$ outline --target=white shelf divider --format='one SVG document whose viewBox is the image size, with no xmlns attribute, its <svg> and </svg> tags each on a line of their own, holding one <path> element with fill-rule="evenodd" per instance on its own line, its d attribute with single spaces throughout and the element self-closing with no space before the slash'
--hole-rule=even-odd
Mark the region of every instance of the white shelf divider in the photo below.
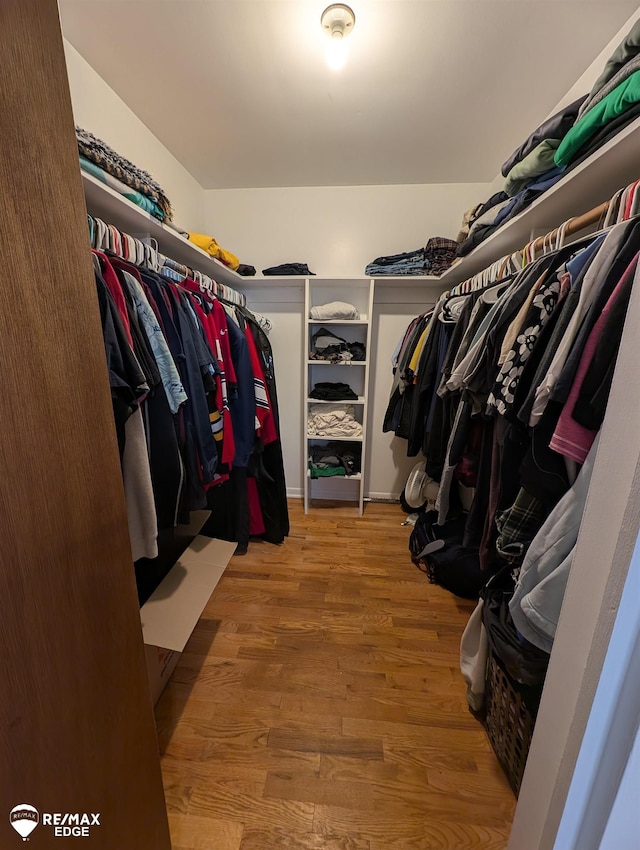
<svg viewBox="0 0 640 850">
<path fill-rule="evenodd" d="M 307 433 L 307 440 L 310 441 L 335 442 L 349 442 L 358 443 L 363 442 L 363 436 L 356 437 L 352 436 L 327 436 L 311 435 Z"/>
<path fill-rule="evenodd" d="M 306 474 L 306 478 L 309 482 L 311 480 L 334 481 L 362 481 L 362 474 L 358 473 L 348 476 L 320 476 L 316 479 L 311 479 L 311 470 L 307 468 Z"/>
<path fill-rule="evenodd" d="M 311 359 L 307 361 L 307 365 L 332 366 L 338 368 L 349 368 L 357 366 L 361 366 L 368 367 L 369 362 L 368 360 L 362 361 L 349 361 L 336 363 L 325 360 L 313 360 Z"/>
<path fill-rule="evenodd" d="M 308 404 L 329 404 L 340 403 L 342 402 L 346 404 L 364 404 L 365 400 L 364 396 L 357 396 L 359 397 L 356 399 L 325 400 L 308 397 L 307 400 Z"/>
<path fill-rule="evenodd" d="M 363 315 L 359 320 L 351 319 L 322 320 L 316 319 L 308 319 L 308 324 L 313 326 L 344 325 L 354 326 L 361 325 L 368 325 L 369 321 L 366 315 Z"/>
</svg>

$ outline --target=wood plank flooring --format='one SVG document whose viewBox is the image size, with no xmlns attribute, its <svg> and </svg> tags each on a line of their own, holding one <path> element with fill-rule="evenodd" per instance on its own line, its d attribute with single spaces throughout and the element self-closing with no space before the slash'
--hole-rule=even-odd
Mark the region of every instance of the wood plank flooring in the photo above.
<svg viewBox="0 0 640 850">
<path fill-rule="evenodd" d="M 516 803 L 480 725 L 469 713 L 458 665 L 460 635 L 474 606 L 432 585 L 410 562 L 407 549 L 409 529 L 400 525 L 405 515 L 394 505 L 368 505 L 362 519 L 349 508 L 316 509 L 305 518 L 299 499 L 290 501 L 292 534 L 282 547 L 251 542 L 248 555 L 232 559 L 207 607 L 156 710 L 167 799 L 174 850 L 469 850 L 505 850 Z"/>
</svg>

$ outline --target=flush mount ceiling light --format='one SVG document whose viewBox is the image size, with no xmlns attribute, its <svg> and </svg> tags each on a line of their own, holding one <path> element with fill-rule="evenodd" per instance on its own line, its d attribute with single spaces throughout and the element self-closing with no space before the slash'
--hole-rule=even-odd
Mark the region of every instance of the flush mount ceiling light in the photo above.
<svg viewBox="0 0 640 850">
<path fill-rule="evenodd" d="M 346 59 L 346 47 L 344 40 L 352 31 L 355 25 L 355 14 L 349 6 L 339 3 L 331 5 L 325 9 L 321 16 L 321 25 L 324 31 L 331 39 L 327 54 L 327 60 L 330 68 L 337 71 L 344 66 Z"/>
<path fill-rule="evenodd" d="M 333 39 L 342 39 L 352 31 L 355 24 L 355 15 L 351 8 L 344 4 L 339 3 L 331 5 L 324 10 L 321 17 L 321 24 L 325 32 Z"/>
</svg>

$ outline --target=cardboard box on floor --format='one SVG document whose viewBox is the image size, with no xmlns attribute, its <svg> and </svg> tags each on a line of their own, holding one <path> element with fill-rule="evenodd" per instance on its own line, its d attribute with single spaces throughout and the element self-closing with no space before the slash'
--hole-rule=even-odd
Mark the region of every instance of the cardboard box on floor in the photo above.
<svg viewBox="0 0 640 850">
<path fill-rule="evenodd" d="M 237 544 L 197 535 L 162 582 L 141 609 L 141 617 L 148 673 L 153 702 L 157 702 L 173 671 L 212 593 L 236 548 Z M 199 531 L 207 515 L 193 518 L 192 527 L 196 522 Z"/>
</svg>

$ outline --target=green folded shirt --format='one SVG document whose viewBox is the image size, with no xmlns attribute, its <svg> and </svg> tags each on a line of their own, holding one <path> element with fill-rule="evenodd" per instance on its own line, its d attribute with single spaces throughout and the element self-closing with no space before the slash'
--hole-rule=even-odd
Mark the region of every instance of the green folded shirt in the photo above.
<svg viewBox="0 0 640 850">
<path fill-rule="evenodd" d="M 557 166 L 566 166 L 578 155 L 580 150 L 599 129 L 640 101 L 640 69 L 625 80 L 602 100 L 579 119 L 567 133 L 555 154 L 554 161 Z"/>
<path fill-rule="evenodd" d="M 504 191 L 510 198 L 517 194 L 536 178 L 541 176 L 554 167 L 554 155 L 560 144 L 560 139 L 545 139 L 539 144 L 525 157 L 513 166 L 506 178 Z"/>
<path fill-rule="evenodd" d="M 310 476 L 312 479 L 325 477 L 346 476 L 346 472 L 345 467 L 339 466 L 337 467 L 311 468 L 310 471 Z"/>
</svg>

